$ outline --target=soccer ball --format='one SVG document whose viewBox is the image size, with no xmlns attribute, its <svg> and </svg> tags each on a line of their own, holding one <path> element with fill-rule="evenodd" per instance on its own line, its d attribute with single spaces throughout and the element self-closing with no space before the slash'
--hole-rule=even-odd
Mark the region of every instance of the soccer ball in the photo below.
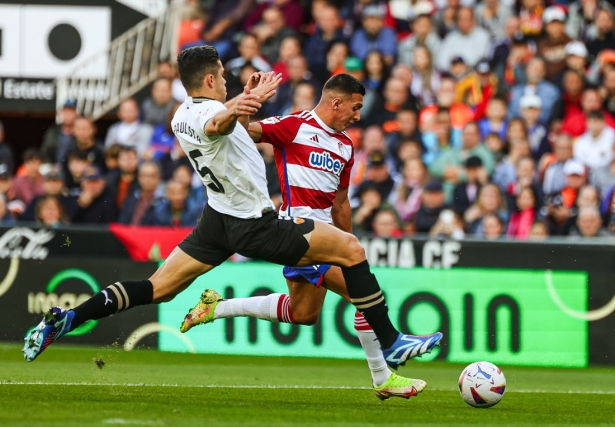
<svg viewBox="0 0 615 427">
<path fill-rule="evenodd" d="M 493 406 L 501 400 L 505 392 L 506 382 L 505 376 L 497 366 L 489 362 L 475 362 L 467 366 L 460 375 L 459 382 L 459 389 L 461 396 L 465 402 L 474 407 L 485 408 Z"/>
</svg>

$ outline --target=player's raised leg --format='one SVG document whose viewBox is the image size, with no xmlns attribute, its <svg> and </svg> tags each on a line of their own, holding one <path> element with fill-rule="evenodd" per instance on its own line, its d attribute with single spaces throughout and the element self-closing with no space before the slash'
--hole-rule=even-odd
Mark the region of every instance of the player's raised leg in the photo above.
<svg viewBox="0 0 615 427">
<path fill-rule="evenodd" d="M 123 281 L 114 283 L 93 296 L 82 304 L 70 310 L 65 310 L 53 306 L 44 316 L 42 321 L 26 335 L 23 351 L 24 357 L 27 361 L 33 361 L 50 345 L 58 339 L 87 321 L 100 319 L 140 305 L 169 301 L 176 295 L 183 290 L 198 276 L 212 269 L 213 266 L 198 261 L 179 248 L 175 248 L 165 262 L 148 280 L 134 281 Z"/>
<path fill-rule="evenodd" d="M 394 369 L 403 364 L 408 359 L 428 352 L 439 343 L 443 335 L 439 332 L 422 337 L 400 334 L 392 324 L 388 316 L 388 308 L 383 294 L 376 278 L 371 272 L 365 256 L 364 249 L 356 237 L 321 221 L 314 221 L 314 228 L 309 237 L 309 248 L 297 265 L 332 264 L 340 266 L 346 285 L 350 301 L 365 318 L 374 331 L 380 343 L 387 364 Z"/>
</svg>

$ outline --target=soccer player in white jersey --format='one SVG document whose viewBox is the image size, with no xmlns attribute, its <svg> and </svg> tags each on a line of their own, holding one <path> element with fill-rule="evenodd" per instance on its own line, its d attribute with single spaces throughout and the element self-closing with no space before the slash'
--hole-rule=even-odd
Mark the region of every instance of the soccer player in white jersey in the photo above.
<svg viewBox="0 0 615 427">
<path fill-rule="evenodd" d="M 321 100 L 313 111 L 301 111 L 288 116 L 270 118 L 257 123 L 251 123 L 248 130 L 255 143 L 271 143 L 274 147 L 275 159 L 284 202 L 278 212 L 282 216 L 316 219 L 329 223 L 348 233 L 352 232 L 351 211 L 348 198 L 349 179 L 354 157 L 352 140 L 345 132 L 333 128 L 340 123 L 340 107 L 333 101 L 336 95 L 355 84 L 355 79 L 347 74 L 340 74 L 333 77 L 325 84 Z M 219 293 L 211 289 L 206 289 L 197 305 L 189 311 L 181 327 L 181 332 L 187 332 L 193 326 L 212 322 L 216 319 L 243 316 L 253 317 L 276 322 L 313 325 L 318 320 L 326 294 L 326 289 L 330 289 L 348 299 L 344 277 L 339 267 L 324 264 L 315 266 L 297 267 L 285 266 L 283 271 L 289 290 L 289 295 L 277 293 L 265 296 L 224 300 Z M 374 332 L 361 314 L 357 312 L 355 318 L 355 328 L 369 365 L 375 394 L 383 400 L 392 396 L 410 398 L 425 388 L 425 381 L 400 377 L 389 370 Z"/>
<path fill-rule="evenodd" d="M 345 279 L 350 300 L 371 325 L 380 343 L 387 364 L 395 369 L 408 359 L 431 350 L 443 338 L 441 333 L 420 337 L 398 333 L 390 321 L 386 303 L 375 276 L 370 272 L 363 248 L 356 237 L 324 222 L 298 218 L 294 220 L 279 219 L 267 192 L 264 163 L 247 130 L 249 116 L 255 114 L 267 98 L 275 92 L 280 80 L 269 75 L 256 83 L 258 76 L 253 76 L 243 94 L 225 104 L 226 96 L 224 69 L 215 48 L 207 45 L 183 50 L 178 56 L 178 70 L 189 97 L 178 109 L 172 123 L 174 133 L 207 187 L 209 201 L 192 233 L 177 246 L 163 264 L 149 279 L 137 281 L 118 281 L 69 311 L 54 306 L 45 314 L 42 321 L 26 335 L 23 351 L 26 361 L 32 361 L 56 340 L 88 320 L 103 318 L 136 306 L 169 301 L 192 283 L 194 279 L 219 265 L 235 253 L 283 265 L 298 266 L 329 264 L 340 266 Z M 344 128 L 358 119 L 364 91 L 362 87 L 351 95 L 340 95 L 336 101 L 345 121 L 335 125 Z"/>
</svg>

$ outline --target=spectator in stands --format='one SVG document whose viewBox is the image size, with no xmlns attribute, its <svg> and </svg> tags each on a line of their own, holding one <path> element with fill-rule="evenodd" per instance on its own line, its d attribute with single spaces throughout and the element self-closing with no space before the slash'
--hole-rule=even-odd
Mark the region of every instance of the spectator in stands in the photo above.
<svg viewBox="0 0 615 427">
<path fill-rule="evenodd" d="M 345 66 L 345 61 L 349 58 L 350 52 L 349 46 L 346 42 L 340 41 L 336 41 L 329 44 L 326 55 L 326 69 L 328 73 L 327 79 L 335 75 L 342 73 L 347 73 L 348 71 Z"/>
<path fill-rule="evenodd" d="M 517 164 L 522 158 L 531 156 L 531 151 L 528 141 L 524 139 L 514 139 L 509 145 L 509 150 L 508 155 L 503 158 L 501 162 L 498 163 L 492 177 L 493 182 L 495 183 L 504 191 L 517 180 Z"/>
<path fill-rule="evenodd" d="M 528 131 L 528 138 L 533 158 L 537 161 L 546 153 L 551 151 L 551 148 L 547 138 L 547 128 L 539 121 L 542 111 L 542 101 L 537 95 L 531 94 L 525 94 L 520 101 L 520 105 L 521 115 L 525 122 L 525 125 Z"/>
<path fill-rule="evenodd" d="M 566 45 L 572 40 L 565 32 L 566 15 L 563 9 L 558 6 L 551 6 L 546 8 L 543 14 L 543 20 L 545 24 L 545 36 L 537 41 L 537 52 L 545 59 L 546 65 L 546 80 L 553 81 L 566 67 Z"/>
<path fill-rule="evenodd" d="M 44 194 L 43 182 L 44 180 L 39 170 L 42 164 L 43 159 L 39 151 L 34 148 L 28 148 L 23 154 L 23 159 L 25 170 L 25 174 L 17 177 L 13 180 L 12 187 L 15 198 L 23 202 L 23 206 L 22 213 L 25 208 L 36 196 Z"/>
<path fill-rule="evenodd" d="M 127 195 L 121 208 L 117 223 L 123 224 L 138 225 L 151 225 L 154 220 L 153 218 L 155 205 L 160 202 L 160 197 L 163 195 L 160 187 L 161 181 L 161 174 L 160 167 L 154 162 L 149 161 L 141 164 L 138 171 L 138 189 Z"/>
<path fill-rule="evenodd" d="M 289 80 L 288 67 L 288 63 L 290 59 L 296 56 L 300 56 L 302 53 L 301 43 L 297 36 L 288 36 L 283 39 L 280 45 L 278 60 L 273 66 L 273 71 L 277 74 L 282 74 L 282 82 L 285 82 Z"/>
<path fill-rule="evenodd" d="M 500 39 L 506 36 L 504 24 L 508 22 L 509 19 L 512 15 L 512 11 L 509 5 L 504 4 L 504 2 L 500 0 L 485 0 L 484 2 L 476 5 L 475 9 L 477 25 L 485 29 L 489 32 L 491 39 Z"/>
<path fill-rule="evenodd" d="M 201 179 L 194 171 L 192 167 L 181 163 L 174 171 L 171 180 L 178 182 L 185 187 L 188 194 L 188 198 L 189 204 L 197 206 L 201 210 L 204 208 L 207 201 L 206 192 L 206 188 L 202 183 Z"/>
<path fill-rule="evenodd" d="M 249 13 L 253 10 L 255 4 L 255 0 L 226 0 L 222 1 L 214 1 L 208 12 L 207 20 L 202 30 L 201 35 L 202 41 L 195 45 L 207 44 L 215 47 L 223 63 L 227 61 L 233 49 L 233 38 L 241 29 L 241 27 Z M 194 46 L 194 45 L 182 46 L 182 48 Z"/>
<path fill-rule="evenodd" d="M 442 71 L 448 71 L 449 66 L 453 57 L 460 55 L 468 66 L 473 67 L 483 58 L 487 55 L 490 45 L 490 37 L 487 31 L 475 25 L 474 13 L 473 9 L 466 7 L 459 8 L 457 19 L 457 29 L 449 33 L 444 40 L 436 58 L 437 67 Z"/>
<path fill-rule="evenodd" d="M 551 194 L 560 192 L 564 187 L 566 183 L 566 176 L 564 172 L 564 166 L 568 160 L 572 158 L 573 151 L 572 148 L 572 139 L 566 134 L 561 134 L 556 140 L 554 148 L 555 161 L 550 165 L 546 169 L 543 182 L 543 190 L 544 194 Z M 615 179 L 613 181 L 615 184 Z"/>
<path fill-rule="evenodd" d="M 389 126 L 386 130 L 385 140 L 386 144 L 386 150 L 393 158 L 396 164 L 396 170 L 400 170 L 403 165 L 403 161 L 398 154 L 402 142 L 412 140 L 417 141 L 421 141 L 421 135 L 418 129 L 418 119 L 416 110 L 412 109 L 407 106 L 403 106 L 396 114 L 396 121 L 389 122 Z"/>
<path fill-rule="evenodd" d="M 73 100 L 68 100 L 64 103 L 60 114 L 61 124 L 51 126 L 45 133 L 41 149 L 41 153 L 45 162 L 50 163 L 60 163 L 66 159 L 69 151 L 69 146 L 73 139 L 73 130 L 74 122 L 78 115 L 76 109 L 77 103 Z"/>
<path fill-rule="evenodd" d="M 489 150 L 493 154 L 496 164 L 499 164 L 503 159 L 506 154 L 505 151 L 505 147 L 504 142 L 502 138 L 499 134 L 495 133 L 490 133 L 485 137 L 484 144 Z"/>
<path fill-rule="evenodd" d="M 178 140 L 174 137 L 173 144 L 173 148 L 160 159 L 160 165 L 162 176 L 162 180 L 165 181 L 170 180 L 175 170 L 181 165 L 187 166 L 190 170 L 192 167 L 189 160 L 184 151 L 180 145 Z"/>
<path fill-rule="evenodd" d="M 455 101 L 456 91 L 456 84 L 453 78 L 449 76 L 443 76 L 440 81 L 440 85 L 437 96 L 437 105 L 426 106 L 420 111 L 419 118 L 419 125 L 422 131 L 427 131 L 432 130 L 431 127 L 434 118 L 440 108 L 447 108 L 450 112 L 450 119 L 452 127 L 457 130 L 461 130 L 466 124 L 473 120 L 475 114 L 470 107 L 464 104 Z"/>
<path fill-rule="evenodd" d="M 610 237 L 613 235 L 602 227 L 602 218 L 598 209 L 594 207 L 582 207 L 579 211 L 576 223 L 576 229 L 573 230 L 570 235 L 572 238 L 576 238 L 580 237 L 585 238 L 606 237 Z"/>
<path fill-rule="evenodd" d="M 141 105 L 142 122 L 151 125 L 152 127 L 156 127 L 166 122 L 169 113 L 176 103 L 172 95 L 172 83 L 170 79 L 164 78 L 158 78 L 152 85 L 150 97 L 146 98 Z"/>
<path fill-rule="evenodd" d="M 189 203 L 188 194 L 188 190 L 180 183 L 171 179 L 167 184 L 166 193 L 166 197 L 154 207 L 153 220 L 153 225 L 173 227 L 195 227 L 198 218 L 202 211 L 200 207 L 193 203 Z"/>
<path fill-rule="evenodd" d="M 365 60 L 368 53 L 372 50 L 378 50 L 383 54 L 386 61 L 390 66 L 394 62 L 397 49 L 397 40 L 395 32 L 391 29 L 384 26 L 384 20 L 385 12 L 384 8 L 377 4 L 373 4 L 366 7 L 363 11 L 363 21 L 362 19 L 363 28 L 356 30 L 350 42 L 351 51 L 353 55 L 361 60 Z"/>
<path fill-rule="evenodd" d="M 390 205 L 383 200 L 381 194 L 376 186 L 372 184 L 373 185 L 365 185 L 361 186 L 358 196 L 359 198 L 359 204 L 352 211 L 353 230 L 357 232 L 362 232 L 369 233 L 373 232 L 373 220 L 380 208 L 388 208 Z"/>
<path fill-rule="evenodd" d="M 380 193 L 382 200 L 389 202 L 389 203 L 393 201 L 396 195 L 394 190 L 398 183 L 396 177 L 391 176 L 384 152 L 380 151 L 374 151 L 369 156 L 369 160 L 367 174 L 367 179 L 358 187 L 358 193 L 353 197 L 357 197 L 362 191 L 362 187 L 375 187 Z"/>
<path fill-rule="evenodd" d="M 117 206 L 114 195 L 110 190 L 106 188 L 104 177 L 96 166 L 91 165 L 86 168 L 81 182 L 82 190 L 77 199 L 78 206 L 71 222 L 78 223 L 107 224 L 116 221 L 117 217 Z"/>
<path fill-rule="evenodd" d="M 519 11 L 520 29 L 523 35 L 531 39 L 537 39 L 542 34 L 544 25 L 543 22 L 543 16 L 545 9 L 545 0 L 521 0 L 521 7 Z"/>
<path fill-rule="evenodd" d="M 13 152 L 8 142 L 5 141 L 5 136 L 4 125 L 0 120 L 0 165 L 5 165 L 6 170 L 10 173 L 14 173 L 15 169 L 15 165 Z"/>
<path fill-rule="evenodd" d="M 383 94 L 384 87 L 390 73 L 389 68 L 382 53 L 378 51 L 374 50 L 369 52 L 365 60 L 364 67 L 364 78 L 362 82 L 366 89 L 375 91 L 377 95 L 381 97 Z"/>
<path fill-rule="evenodd" d="M 56 228 L 64 224 L 68 224 L 69 221 L 65 211 L 65 207 L 57 196 L 49 195 L 43 197 L 37 201 L 35 211 L 36 222 L 41 226 L 46 227 Z"/>
<path fill-rule="evenodd" d="M 186 91 L 182 84 L 178 74 L 176 66 L 170 62 L 166 61 L 159 64 L 158 73 L 158 78 L 165 78 L 169 79 L 172 83 L 172 93 L 173 99 L 177 102 L 183 102 L 188 96 Z"/>
<path fill-rule="evenodd" d="M 536 196 L 536 205 L 541 208 L 544 195 L 540 186 L 537 181 L 536 167 L 536 163 L 532 157 L 523 157 L 516 163 L 516 174 L 515 181 L 509 184 L 505 190 L 508 206 L 514 208 L 516 198 L 524 188 L 532 188 Z"/>
<path fill-rule="evenodd" d="M 527 239 L 537 241 L 542 241 L 546 240 L 549 236 L 549 230 L 546 223 L 540 220 L 536 220 L 532 225 Z"/>
<path fill-rule="evenodd" d="M 7 197 L 5 193 L 0 193 L 0 224 L 6 226 L 15 226 L 15 220 L 14 220 L 11 212 L 8 208 L 8 204 Z"/>
<path fill-rule="evenodd" d="M 598 54 L 604 50 L 611 50 L 615 49 L 615 29 L 613 12 L 608 8 L 599 8 L 594 22 L 596 27 L 597 33 L 594 39 L 587 42 L 587 48 L 589 55 L 589 61 L 592 62 L 597 58 Z"/>
<path fill-rule="evenodd" d="M 417 212 L 415 219 L 415 229 L 417 233 L 428 233 L 437 222 L 441 212 L 448 208 L 442 184 L 440 181 L 435 180 L 428 182 L 423 190 L 421 198 L 421 206 Z"/>
<path fill-rule="evenodd" d="M 429 232 L 430 236 L 438 239 L 451 238 L 457 240 L 462 240 L 465 236 L 463 221 L 459 215 L 450 209 L 443 209 L 440 213 L 436 222 Z"/>
<path fill-rule="evenodd" d="M 482 219 L 482 237 L 489 240 L 496 240 L 502 237 L 505 230 L 505 224 L 503 220 L 497 214 L 489 213 L 484 215 Z"/>
<path fill-rule="evenodd" d="M 441 43 L 441 41 L 438 35 L 434 32 L 433 28 L 432 17 L 428 14 L 423 14 L 416 17 L 412 23 L 412 31 L 411 35 L 404 39 L 398 46 L 398 62 L 409 66 L 413 66 L 414 51 L 417 46 L 424 46 L 433 54 L 438 53 Z"/>
<path fill-rule="evenodd" d="M 119 153 L 123 147 L 117 143 L 106 148 L 104 152 L 106 168 L 109 173 L 117 169 L 118 167 L 118 163 Z"/>
<path fill-rule="evenodd" d="M 439 37 L 443 38 L 456 29 L 458 19 L 458 15 L 461 5 L 461 0 L 447 0 L 445 6 L 440 8 L 435 14 L 433 21 L 435 30 Z"/>
<path fill-rule="evenodd" d="M 470 122 L 464 127 L 462 137 L 462 146 L 451 148 L 438 157 L 430 167 L 430 172 L 433 176 L 444 180 L 446 193 L 449 199 L 452 194 L 453 188 L 455 184 L 466 179 L 465 171 L 463 165 L 466 159 L 471 156 L 478 156 L 481 160 L 484 167 L 488 175 L 492 174 L 495 168 L 495 162 L 492 153 L 481 143 L 479 130 L 476 122 Z"/>
<path fill-rule="evenodd" d="M 481 187 L 481 188 L 476 202 L 465 211 L 464 216 L 464 220 L 467 225 L 466 230 L 468 233 L 476 236 L 483 236 L 483 218 L 490 214 L 497 215 L 501 220 L 503 224 L 507 224 L 508 214 L 505 201 L 498 186 L 492 183 L 488 183 Z"/>
<path fill-rule="evenodd" d="M 542 111 L 539 120 L 543 123 L 547 123 L 553 106 L 559 97 L 560 93 L 556 86 L 549 82 L 544 80 L 545 72 L 545 64 L 543 60 L 539 58 L 533 58 L 527 65 L 526 70 L 527 80 L 527 84 L 519 85 L 514 86 L 511 91 L 511 99 L 509 107 L 509 118 L 511 119 L 520 116 L 520 99 L 527 93 L 533 92 L 542 100 Z"/>
<path fill-rule="evenodd" d="M 454 147 L 461 146 L 461 136 L 462 132 L 451 127 L 451 114 L 449 109 L 445 107 L 440 107 L 436 115 L 433 126 L 433 131 L 423 133 L 422 138 L 423 145 L 426 151 L 422 158 L 429 167 L 443 153 Z"/>
<path fill-rule="evenodd" d="M 266 10 L 272 7 L 277 7 L 283 15 L 287 26 L 298 32 L 301 31 L 304 21 L 304 11 L 299 2 L 292 0 L 269 0 L 259 3 L 253 11 L 251 11 L 244 23 L 244 30 L 250 30 L 261 21 Z"/>
<path fill-rule="evenodd" d="M 81 151 L 76 150 L 68 154 L 67 171 L 64 178 L 65 182 L 65 186 L 69 195 L 78 195 L 81 191 L 81 183 L 83 175 L 87 167 L 91 165 L 86 153 Z"/>
<path fill-rule="evenodd" d="M 478 122 L 479 126 L 481 140 L 485 140 L 489 134 L 494 133 L 498 134 L 502 140 L 506 138 L 507 123 L 506 119 L 507 113 L 507 105 L 503 98 L 491 98 L 488 102 L 486 110 L 486 117 L 483 118 Z"/>
<path fill-rule="evenodd" d="M 599 111 L 592 111 L 587 116 L 587 124 L 588 130 L 576 140 L 574 147 L 574 157 L 588 167 L 592 172 L 609 164 L 613 157 L 613 145 L 615 141 L 615 130 L 607 126 L 604 119 L 604 114 Z"/>
<path fill-rule="evenodd" d="M 437 95 L 440 85 L 440 74 L 436 71 L 431 52 L 426 46 L 419 45 L 414 48 L 413 55 L 412 78 L 410 86 L 412 95 L 420 101 L 422 105 L 431 105 L 437 102 Z"/>
<path fill-rule="evenodd" d="M 311 111 L 316 105 L 317 100 L 316 99 L 315 88 L 310 82 L 301 82 L 296 87 L 292 99 L 292 103 L 285 108 L 282 112 L 282 115 L 288 115 L 300 111 Z"/>
<path fill-rule="evenodd" d="M 615 69 L 611 69 L 605 74 L 603 84 L 604 98 L 603 110 L 612 116 L 615 116 Z"/>
<path fill-rule="evenodd" d="M 613 159 L 606 165 L 601 168 L 597 169 L 591 176 L 591 183 L 599 189 L 603 198 L 610 192 L 615 184 L 615 143 L 613 146 L 614 153 L 613 154 Z"/>
<path fill-rule="evenodd" d="M 376 237 L 387 238 L 398 238 L 402 237 L 402 233 L 398 216 L 395 210 L 389 209 L 379 209 L 372 222 L 372 226 L 373 232 Z"/>
<path fill-rule="evenodd" d="M 37 217 L 36 215 L 37 205 L 41 200 L 48 197 L 52 197 L 56 198 L 62 206 L 62 211 L 67 217 L 71 217 L 77 209 L 76 198 L 73 196 L 69 196 L 64 187 L 64 175 L 61 168 L 55 164 L 45 168 L 43 187 L 44 194 L 34 197 L 20 218 L 20 221 L 35 221 Z"/>
<path fill-rule="evenodd" d="M 73 128 L 74 140 L 69 146 L 69 154 L 75 151 L 83 152 L 90 163 L 96 166 L 102 171 L 106 171 L 106 164 L 104 154 L 104 150 L 101 143 L 95 138 L 96 132 L 96 126 L 90 118 L 81 116 L 75 119 Z M 64 168 L 64 172 L 67 173 L 67 166 L 65 161 L 63 161 Z"/>
<path fill-rule="evenodd" d="M 364 116 L 361 122 L 365 128 L 371 125 L 381 126 L 385 132 L 396 127 L 395 123 L 389 123 L 396 121 L 396 114 L 401 108 L 406 107 L 415 109 L 416 101 L 410 94 L 409 88 L 400 80 L 392 78 L 386 82 L 382 98 L 376 100 L 368 115 Z"/>
<path fill-rule="evenodd" d="M 466 180 L 457 184 L 453 191 L 452 205 L 455 212 L 461 215 L 472 205 L 476 202 L 481 187 L 489 182 L 489 177 L 483 166 L 481 158 L 477 156 L 469 156 L 465 162 L 465 168 Z"/>
<path fill-rule="evenodd" d="M 569 134 L 574 137 L 581 135 L 585 130 L 585 117 L 580 118 L 579 116 L 584 115 L 582 108 L 582 100 L 585 83 L 583 77 L 574 71 L 570 70 L 564 72 L 562 79 L 563 94 L 556 102 L 553 107 L 550 118 L 552 120 L 556 119 L 563 120 L 562 127 L 562 131 Z M 582 124 L 576 124 L 581 120 Z"/>
<path fill-rule="evenodd" d="M 394 206 L 404 223 L 412 223 L 416 214 L 420 208 L 423 189 L 427 182 L 428 176 L 426 165 L 418 158 L 408 160 L 404 163 L 403 174 L 403 180 L 396 189 L 397 193 L 395 199 Z"/>
<path fill-rule="evenodd" d="M 566 54 L 565 61 L 565 67 L 553 80 L 561 89 L 562 85 L 562 78 L 567 71 L 571 71 L 577 74 L 585 80 L 585 76 L 588 63 L 587 62 L 588 52 L 585 44 L 579 41 L 573 40 L 566 44 L 565 49 Z"/>
<path fill-rule="evenodd" d="M 324 8 L 316 19 L 316 30 L 306 41 L 304 47 L 306 52 L 309 52 L 308 58 L 309 68 L 322 84 L 328 79 L 329 75 L 327 68 L 327 51 L 332 44 L 336 42 L 348 42 L 339 25 L 340 21 L 338 10 L 334 6 L 329 6 Z"/>
<path fill-rule="evenodd" d="M 531 228 L 537 216 L 537 196 L 532 187 L 525 187 L 518 192 L 515 202 L 515 208 L 510 217 L 507 230 L 507 237 L 519 239 L 527 239 Z"/>
<path fill-rule="evenodd" d="M 566 31 L 571 38 L 583 40 L 585 42 L 595 39 L 599 33 L 596 20 L 600 9 L 606 10 L 612 14 L 615 13 L 615 10 L 609 2 L 604 0 L 576 0 L 569 5 L 568 15 L 569 15 L 566 27 Z"/>
<path fill-rule="evenodd" d="M 494 64 L 495 70 L 500 83 L 500 88 L 507 91 L 513 86 L 521 84 L 525 84 L 527 79 L 526 70 L 528 64 L 535 56 L 535 51 L 534 42 L 519 33 L 515 33 L 511 41 L 510 50 L 507 57 L 504 57 L 502 61 Z"/>
<path fill-rule="evenodd" d="M 106 179 L 106 191 L 114 196 L 115 201 L 118 211 L 121 209 L 127 196 L 137 191 L 139 187 L 139 183 L 137 179 L 138 171 L 138 156 L 136 150 L 132 147 L 122 147 L 118 157 L 118 169 L 110 173 Z"/>
<path fill-rule="evenodd" d="M 179 103 L 175 103 L 172 109 L 168 113 L 165 123 L 158 125 L 154 130 L 151 143 L 149 149 L 145 152 L 144 159 L 150 159 L 159 160 L 173 148 L 175 137 L 172 128 L 172 121 L 176 111 L 182 105 Z"/>
<path fill-rule="evenodd" d="M 274 64 L 277 62 L 281 43 L 284 38 L 296 35 L 296 32 L 291 28 L 287 26 L 284 15 L 278 7 L 272 6 L 263 11 L 261 23 L 254 27 L 252 30 L 257 37 L 261 47 L 261 51 L 270 64 Z"/>
<path fill-rule="evenodd" d="M 503 72 L 512 47 L 515 41 L 523 40 L 524 38 L 520 30 L 518 16 L 513 15 L 508 18 L 504 24 L 504 34 L 502 37 L 494 39 L 491 46 L 491 51 L 488 56 L 491 64 L 499 80 L 502 81 L 503 77 Z"/>
<path fill-rule="evenodd" d="M 108 131 L 105 142 L 105 148 L 115 144 L 121 144 L 119 145 L 134 147 L 141 156 L 149 147 L 153 133 L 153 128 L 148 124 L 139 122 L 139 108 L 136 101 L 132 98 L 128 98 L 121 103 L 118 110 L 118 117 L 120 121 L 112 125 Z"/>
<path fill-rule="evenodd" d="M 369 159 L 374 152 L 386 153 L 386 148 L 384 134 L 382 128 L 377 126 L 369 126 L 365 131 L 363 135 L 361 148 L 355 153 L 354 160 L 354 165 L 351 171 L 351 187 L 357 188 L 367 177 Z M 394 163 L 390 158 L 388 162 L 393 170 L 394 168 Z M 349 194 L 354 194 L 351 190 Z"/>
<path fill-rule="evenodd" d="M 240 70 L 248 63 L 252 64 L 257 70 L 265 72 L 271 71 L 271 66 L 261 54 L 259 42 L 255 34 L 251 33 L 245 33 L 239 42 L 238 49 L 240 56 L 230 60 L 226 63 L 225 68 L 227 75 L 227 79 L 231 82 L 239 79 Z"/>
<path fill-rule="evenodd" d="M 574 159 L 569 159 L 564 166 L 564 173 L 566 176 L 566 184 L 560 192 L 546 195 L 545 200 L 544 207 L 542 211 L 550 231 L 549 235 L 567 235 L 572 224 L 566 221 L 575 214 L 572 210 L 575 206 L 579 190 L 586 184 L 586 170 L 583 164 Z"/>
<path fill-rule="evenodd" d="M 268 115 L 281 115 L 284 108 L 292 102 L 292 96 L 297 85 L 301 82 L 308 81 L 316 87 L 316 83 L 312 78 L 307 66 L 307 61 L 305 57 L 301 56 L 296 56 L 288 60 L 288 70 L 289 80 L 281 84 L 276 91 L 276 95 L 268 101 L 266 107 Z"/>
</svg>

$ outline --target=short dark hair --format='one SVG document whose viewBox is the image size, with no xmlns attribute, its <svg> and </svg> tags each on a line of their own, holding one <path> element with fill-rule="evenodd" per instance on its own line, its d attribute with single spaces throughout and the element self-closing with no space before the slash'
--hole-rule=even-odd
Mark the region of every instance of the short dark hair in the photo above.
<svg viewBox="0 0 615 427">
<path fill-rule="evenodd" d="M 134 146 L 122 145 L 121 144 L 121 148 L 118 153 L 118 156 L 123 153 L 131 152 L 138 156 L 138 154 L 137 150 Z"/>
<path fill-rule="evenodd" d="M 348 74 L 337 74 L 329 79 L 325 84 L 322 92 L 332 91 L 341 93 L 341 94 L 350 96 L 357 93 L 363 96 L 366 92 L 364 87 L 361 82 L 354 77 Z"/>
<path fill-rule="evenodd" d="M 587 113 L 587 117 L 588 121 L 590 119 L 602 120 L 601 121 L 605 120 L 604 114 L 600 111 L 598 110 L 594 110 Z"/>
<path fill-rule="evenodd" d="M 206 75 L 211 74 L 215 76 L 218 71 L 220 58 L 217 51 L 213 46 L 205 45 L 185 49 L 178 54 L 177 60 L 180 79 L 183 85 L 188 92 L 198 90 L 201 86 Z"/>
<path fill-rule="evenodd" d="M 35 148 L 29 148 L 23 152 L 23 161 L 26 162 L 33 160 L 36 160 L 43 161 L 43 158 L 39 150 Z"/>
</svg>

